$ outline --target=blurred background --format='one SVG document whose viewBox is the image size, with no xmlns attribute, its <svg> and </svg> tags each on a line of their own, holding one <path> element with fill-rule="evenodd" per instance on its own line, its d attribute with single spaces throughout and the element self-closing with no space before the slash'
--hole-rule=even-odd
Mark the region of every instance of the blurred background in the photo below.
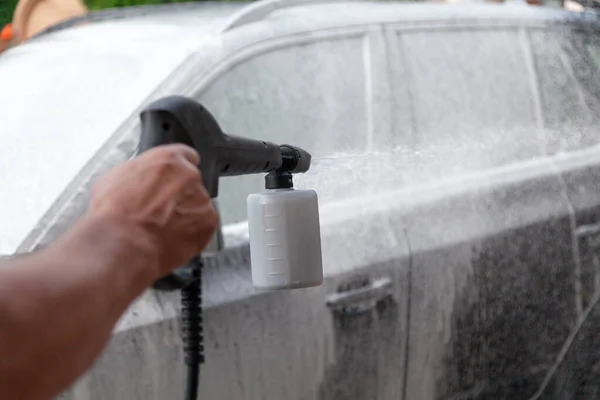
<svg viewBox="0 0 600 400">
<path fill-rule="evenodd" d="M 92 10 L 120 7 L 128 7 L 130 6 L 169 3 L 202 2 L 202 0 L 84 0 L 84 3 Z M 0 0 L 0 26 L 10 22 L 14 10 L 18 0 Z M 547 6 L 556 7 L 564 7 L 564 0 L 535 0 L 535 3 Z M 588 8 L 594 8 L 598 2 L 597 0 L 579 0 L 576 2 Z M 230 2 L 233 0 L 215 0 L 222 2 Z M 409 2 L 414 0 L 405 0 Z M 455 2 L 451 0 L 447 2 Z"/>
<path fill-rule="evenodd" d="M 179 3 L 197 1 L 199 0 L 83 0 L 91 10 L 119 7 L 125 7 L 139 5 L 157 4 L 166 3 Z M 0 25 L 4 25 L 10 21 L 18 0 L 0 0 Z M 231 1 L 229 0 L 219 0 L 222 1 Z"/>
</svg>

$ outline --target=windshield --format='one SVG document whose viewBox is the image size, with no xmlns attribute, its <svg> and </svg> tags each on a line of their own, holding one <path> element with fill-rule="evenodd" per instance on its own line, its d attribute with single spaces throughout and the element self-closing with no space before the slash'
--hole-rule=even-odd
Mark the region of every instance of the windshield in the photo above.
<svg viewBox="0 0 600 400">
<path fill-rule="evenodd" d="M 10 50 L 0 56 L 0 183 L 0 254 L 12 252 L 80 170 L 133 111 L 196 47 L 198 28 L 182 36 L 182 29 L 174 25 L 159 25 L 139 22 L 124 24 L 106 22 L 55 33 Z"/>
</svg>

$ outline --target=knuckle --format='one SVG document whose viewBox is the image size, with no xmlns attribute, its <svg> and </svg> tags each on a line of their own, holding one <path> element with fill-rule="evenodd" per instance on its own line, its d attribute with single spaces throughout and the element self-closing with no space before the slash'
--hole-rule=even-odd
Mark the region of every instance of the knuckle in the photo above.
<svg viewBox="0 0 600 400">
<path fill-rule="evenodd" d="M 200 190 L 199 186 L 201 186 L 200 181 L 198 176 L 186 171 L 182 171 L 182 173 L 178 176 L 178 180 L 180 180 L 180 190 L 181 190 L 195 197 L 198 197 L 202 195 L 202 191 Z"/>
<path fill-rule="evenodd" d="M 158 146 L 145 153 L 149 155 L 151 154 L 153 159 L 154 158 L 163 159 L 168 159 L 174 155 L 175 153 L 171 147 L 169 146 Z"/>
<path fill-rule="evenodd" d="M 165 153 L 164 157 L 165 161 L 171 165 L 177 165 L 181 164 L 180 161 L 180 156 L 178 152 L 175 149 L 171 148 L 166 148 L 164 149 Z"/>
<path fill-rule="evenodd" d="M 169 168 L 180 164 L 180 157 L 178 152 L 173 148 L 169 146 L 163 146 L 165 147 L 160 147 L 156 149 L 156 158 L 158 162 L 161 166 L 165 168 Z"/>
<path fill-rule="evenodd" d="M 196 168 L 192 166 L 192 168 L 185 168 L 186 172 L 187 170 L 187 175 L 195 180 L 199 180 L 201 178 L 201 174 L 198 168 Z"/>
<path fill-rule="evenodd" d="M 158 164 L 158 168 L 161 174 L 166 175 L 165 178 L 186 182 L 199 179 L 199 170 L 190 164 L 190 166 L 176 154 L 168 154 Z"/>
</svg>

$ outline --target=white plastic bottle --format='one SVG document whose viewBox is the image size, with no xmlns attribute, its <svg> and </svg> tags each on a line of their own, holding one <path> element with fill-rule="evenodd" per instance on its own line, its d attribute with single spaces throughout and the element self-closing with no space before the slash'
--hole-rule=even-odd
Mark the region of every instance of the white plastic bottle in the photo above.
<svg viewBox="0 0 600 400">
<path fill-rule="evenodd" d="M 247 200 L 247 207 L 250 239 L 251 267 L 253 284 L 256 288 L 272 290 L 302 288 L 322 285 L 323 275 L 318 203 L 317 193 L 312 190 L 296 190 L 292 188 L 271 189 L 259 194 L 251 194 Z"/>
</svg>

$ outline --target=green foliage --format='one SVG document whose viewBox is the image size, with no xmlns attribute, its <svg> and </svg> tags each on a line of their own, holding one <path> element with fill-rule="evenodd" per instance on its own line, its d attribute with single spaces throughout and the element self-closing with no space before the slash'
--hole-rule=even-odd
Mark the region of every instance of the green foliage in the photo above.
<svg viewBox="0 0 600 400">
<path fill-rule="evenodd" d="M 83 0 L 91 10 L 95 10 L 107 8 L 154 4 L 171 3 L 178 3 L 195 1 L 199 0 Z M 0 0 L 0 29 L 12 20 L 12 16 L 18 0 Z"/>
<path fill-rule="evenodd" d="M 0 0 L 0 29 L 6 24 L 12 20 L 12 15 L 17 4 L 17 0 Z"/>
<path fill-rule="evenodd" d="M 139 5 L 160 4 L 168 2 L 173 3 L 190 2 L 196 0 L 173 0 L 169 1 L 159 0 L 84 0 L 90 9 L 95 10 L 107 8 L 122 7 L 134 6 Z"/>
</svg>

